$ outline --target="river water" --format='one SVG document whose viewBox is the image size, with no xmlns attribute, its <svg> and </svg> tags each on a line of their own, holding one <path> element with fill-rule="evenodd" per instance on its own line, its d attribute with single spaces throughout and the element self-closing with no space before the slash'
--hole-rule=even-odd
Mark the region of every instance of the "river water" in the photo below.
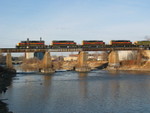
<svg viewBox="0 0 150 113">
<path fill-rule="evenodd" d="M 105 71 L 97 70 L 99 71 L 94 71 L 87 73 L 79 73 L 71 71 L 65 72 L 57 72 L 51 75 L 37 74 L 18 74 L 13 80 L 11 85 L 5 94 L 0 95 L 0 98 L 9 99 L 4 101 L 8 104 L 9 110 L 15 113 L 150 113 L 150 73 L 128 72 L 113 72 Z"/>
</svg>

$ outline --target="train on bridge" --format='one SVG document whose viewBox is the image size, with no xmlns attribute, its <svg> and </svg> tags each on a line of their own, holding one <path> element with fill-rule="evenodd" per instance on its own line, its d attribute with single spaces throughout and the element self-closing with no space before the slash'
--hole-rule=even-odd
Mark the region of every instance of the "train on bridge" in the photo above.
<svg viewBox="0 0 150 113">
<path fill-rule="evenodd" d="M 80 43 L 80 45 L 75 42 L 71 40 L 54 40 L 50 43 L 52 44 L 46 45 L 44 39 L 43 41 L 41 37 L 40 40 L 31 40 L 27 39 L 26 41 L 22 41 L 17 44 L 16 47 L 16 48 L 21 49 L 27 49 L 25 48 L 34 49 L 51 49 L 68 48 L 100 48 L 104 47 L 102 48 L 108 47 L 106 48 L 117 47 L 150 47 L 150 41 L 140 41 L 132 42 L 129 40 L 112 40 L 111 39 L 110 44 L 106 44 L 104 41 L 100 40 L 83 40 L 81 45 Z"/>
</svg>

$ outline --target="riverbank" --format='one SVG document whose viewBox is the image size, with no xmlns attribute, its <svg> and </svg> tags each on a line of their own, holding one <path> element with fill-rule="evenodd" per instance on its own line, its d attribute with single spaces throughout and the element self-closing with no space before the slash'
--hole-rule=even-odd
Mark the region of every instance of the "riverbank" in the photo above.
<svg viewBox="0 0 150 113">
<path fill-rule="evenodd" d="M 150 71 L 150 67 L 140 66 L 136 65 L 133 65 L 129 66 L 125 66 L 115 67 L 117 68 L 113 67 L 109 67 L 109 66 L 104 70 L 112 70 L 125 71 Z"/>
<path fill-rule="evenodd" d="M 52 61 L 53 69 L 56 70 L 74 70 L 75 66 L 76 68 L 77 62 L 78 61 Z M 25 62 L 21 65 L 21 69 L 25 71 L 30 70 L 30 71 L 34 71 L 38 70 L 42 68 L 42 62 L 38 60 L 37 60 L 30 62 L 30 60 L 26 60 L 26 62 Z M 92 69 L 102 68 L 106 67 L 105 64 L 109 63 L 106 61 L 87 61 L 87 65 Z"/>
<path fill-rule="evenodd" d="M 14 113 L 10 111 L 9 111 L 6 103 L 5 103 L 1 101 L 0 102 L 0 113 Z"/>
<path fill-rule="evenodd" d="M 12 78 L 13 77 L 15 76 L 16 71 L 13 69 L 3 68 L 5 67 L 0 67 L 0 94 L 5 93 L 7 89 L 7 87 L 11 84 Z M 14 113 L 10 111 L 9 111 L 6 103 L 2 102 L 1 98 L 0 100 L 0 113 Z"/>
</svg>

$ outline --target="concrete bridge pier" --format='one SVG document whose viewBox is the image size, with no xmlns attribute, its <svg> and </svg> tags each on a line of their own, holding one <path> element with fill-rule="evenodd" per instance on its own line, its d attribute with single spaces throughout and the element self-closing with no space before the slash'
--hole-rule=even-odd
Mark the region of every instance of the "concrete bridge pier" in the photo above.
<svg viewBox="0 0 150 113">
<path fill-rule="evenodd" d="M 13 69 L 12 60 L 11 53 L 7 53 L 6 58 L 6 67 L 12 69 Z"/>
<path fill-rule="evenodd" d="M 116 68 L 120 67 L 119 57 L 118 52 L 119 51 L 111 51 L 108 57 L 108 61 L 109 63 L 108 64 L 109 68 Z"/>
<path fill-rule="evenodd" d="M 136 64 L 140 66 L 141 66 L 142 60 L 142 50 L 138 50 L 140 51 L 137 51 L 137 55 Z"/>
<path fill-rule="evenodd" d="M 44 59 L 43 57 L 42 64 L 42 70 L 41 68 L 40 72 L 45 73 L 54 73 L 55 71 L 53 68 L 53 67 L 50 54 L 49 52 L 45 52 Z"/>
<path fill-rule="evenodd" d="M 87 57 L 88 53 L 83 51 L 81 52 L 79 52 L 77 63 L 76 68 L 75 66 L 75 71 L 80 72 L 88 72 L 92 70 L 90 69 L 92 68 L 88 67 L 87 61 Z"/>
</svg>

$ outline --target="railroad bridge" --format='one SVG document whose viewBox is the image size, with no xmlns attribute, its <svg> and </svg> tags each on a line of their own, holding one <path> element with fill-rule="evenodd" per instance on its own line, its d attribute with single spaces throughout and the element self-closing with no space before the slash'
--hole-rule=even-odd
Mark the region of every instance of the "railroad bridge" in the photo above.
<svg viewBox="0 0 150 113">
<path fill-rule="evenodd" d="M 126 50 L 134 51 L 138 51 L 139 55 L 142 50 L 149 50 L 150 48 L 150 47 L 145 48 L 143 47 L 103 47 L 99 48 L 67 48 L 51 49 L 28 49 L 30 48 L 25 49 L 9 48 L 0 48 L 0 53 L 7 53 L 6 62 L 6 66 L 10 68 L 12 68 L 12 62 L 11 53 L 17 53 L 34 52 L 44 52 L 45 54 L 43 60 L 43 70 L 42 68 L 43 73 L 51 73 L 55 71 L 52 68 L 52 66 L 50 52 L 79 52 L 78 58 L 77 65 L 75 70 L 81 72 L 85 72 L 90 71 L 90 69 L 87 65 L 86 60 L 87 62 L 87 58 L 88 51 L 109 51 L 109 66 L 111 67 L 115 67 L 120 65 L 119 62 L 118 51 L 128 51 Z"/>
</svg>

